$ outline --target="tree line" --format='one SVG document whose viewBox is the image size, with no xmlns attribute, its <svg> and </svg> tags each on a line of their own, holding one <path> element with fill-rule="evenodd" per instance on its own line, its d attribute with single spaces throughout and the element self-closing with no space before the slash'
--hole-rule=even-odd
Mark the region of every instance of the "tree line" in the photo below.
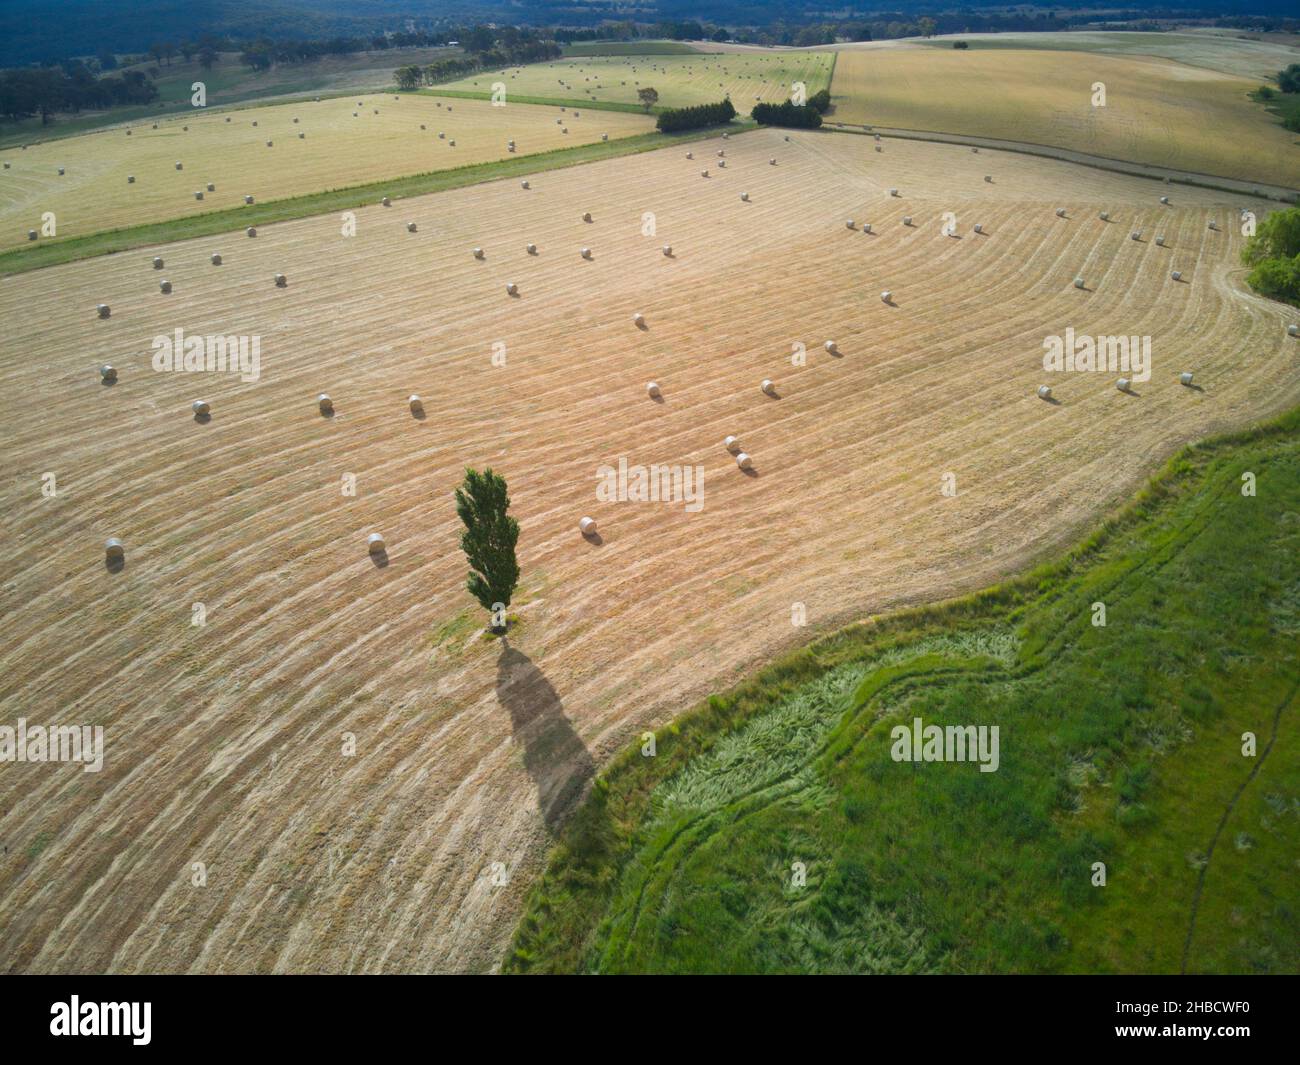
<svg viewBox="0 0 1300 1065">
<path fill-rule="evenodd" d="M 39 116 L 45 124 L 57 113 L 152 103 L 158 96 L 158 88 L 142 71 L 126 71 L 119 75 L 101 77 L 84 63 L 72 62 L 62 67 L 31 67 L 0 70 L 0 117 L 13 121 Z"/>
</svg>

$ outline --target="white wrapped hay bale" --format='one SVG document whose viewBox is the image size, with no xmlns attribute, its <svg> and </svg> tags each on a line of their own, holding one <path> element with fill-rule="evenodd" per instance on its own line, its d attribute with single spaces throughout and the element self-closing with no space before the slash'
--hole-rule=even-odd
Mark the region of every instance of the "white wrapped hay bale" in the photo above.
<svg viewBox="0 0 1300 1065">
<path fill-rule="evenodd" d="M 899 197 L 899 188 L 892 187 L 887 190 L 890 197 Z"/>
<path fill-rule="evenodd" d="M 207 416 L 210 412 L 210 404 L 202 399 L 198 399 L 192 402 L 191 409 L 196 417 L 202 417 Z"/>
<path fill-rule="evenodd" d="M 255 227 L 251 226 L 246 228 L 246 236 L 250 238 L 255 238 L 257 235 L 257 231 Z"/>
<path fill-rule="evenodd" d="M 973 228 L 973 231 L 977 234 L 983 234 L 983 227 L 982 223 L 976 223 Z"/>
<path fill-rule="evenodd" d="M 391 200 L 389 196 L 384 196 L 381 200 L 382 206 L 387 207 L 391 206 Z"/>
<path fill-rule="evenodd" d="M 583 259 L 591 260 L 592 254 L 590 247 L 584 247 L 580 249 L 580 254 Z"/>
<path fill-rule="evenodd" d="M 834 354 L 838 352 L 837 342 L 834 340 L 827 340 L 824 344 L 824 349 L 829 353 Z"/>
<path fill-rule="evenodd" d="M 325 393 L 320 393 L 317 398 L 318 406 L 322 414 L 329 414 L 333 413 L 334 407 L 331 397 Z"/>
<path fill-rule="evenodd" d="M 210 257 L 212 265 L 222 265 L 223 260 L 220 253 L 212 253 Z"/>
<path fill-rule="evenodd" d="M 282 288 L 287 287 L 287 279 L 283 273 L 276 273 L 274 276 L 274 283 L 276 287 Z"/>
<path fill-rule="evenodd" d="M 665 257 L 672 257 L 673 253 L 672 245 L 667 244 L 662 247 L 662 252 Z"/>
<path fill-rule="evenodd" d="M 1132 382 L 1127 378 L 1119 378 L 1116 382 L 1117 389 L 1123 392 L 1129 391 Z"/>
<path fill-rule="evenodd" d="M 911 227 L 913 223 L 912 216 L 904 216 L 902 222 L 905 227 Z"/>
<path fill-rule="evenodd" d="M 633 315 L 632 321 L 636 327 L 643 327 L 645 324 L 645 319 L 642 313 L 638 312 Z"/>
<path fill-rule="evenodd" d="M 367 545 L 368 553 L 373 554 L 380 554 L 386 552 L 386 542 L 384 536 L 380 533 L 376 532 L 370 534 L 367 539 Z"/>
<path fill-rule="evenodd" d="M 245 195 L 243 199 L 246 205 L 252 205 L 254 202 L 254 197 L 251 195 Z"/>
<path fill-rule="evenodd" d="M 485 251 L 480 247 L 475 247 L 473 250 L 473 255 L 475 259 L 482 260 L 485 258 Z"/>
<path fill-rule="evenodd" d="M 124 560 L 124 545 L 121 539 L 114 537 L 105 541 L 105 550 L 106 560 L 112 562 L 119 562 Z"/>
<path fill-rule="evenodd" d="M 1057 208 L 1055 212 L 1056 216 L 1060 218 L 1065 218 L 1067 213 L 1065 208 Z"/>
<path fill-rule="evenodd" d="M 1294 337 L 1300 336 L 1300 325 L 1292 324 L 1287 326 L 1287 336 Z"/>
<path fill-rule="evenodd" d="M 764 379 L 761 383 L 761 391 L 765 394 L 771 396 L 775 394 L 776 387 L 774 383 L 771 379 Z"/>
<path fill-rule="evenodd" d="M 742 451 L 735 455 L 735 459 L 737 466 L 742 469 L 747 470 L 752 468 L 752 461 L 751 456 L 747 453 Z"/>
<path fill-rule="evenodd" d="M 166 294 L 170 294 L 173 289 L 172 283 L 168 280 L 162 280 L 159 284 L 161 293 Z"/>
<path fill-rule="evenodd" d="M 580 519 L 579 525 L 580 533 L 585 537 L 594 536 L 597 532 L 597 522 L 589 516 L 585 516 Z"/>
<path fill-rule="evenodd" d="M 740 440 L 735 435 L 729 435 L 724 438 L 723 444 L 725 448 L 734 455 L 741 450 Z"/>
<path fill-rule="evenodd" d="M 1185 386 L 1191 386 L 1193 382 L 1193 373 L 1189 372 L 1182 372 L 1179 376 L 1180 383 Z"/>
<path fill-rule="evenodd" d="M 701 175 L 704 179 L 709 177 L 709 171 L 706 167 L 705 169 L 701 170 Z"/>
<path fill-rule="evenodd" d="M 526 250 L 527 254 L 532 255 L 537 255 L 537 246 L 533 243 L 528 243 L 526 246 Z"/>
<path fill-rule="evenodd" d="M 1213 220 L 1208 221 L 1208 228 L 1211 230 L 1218 230 L 1217 222 Z"/>
<path fill-rule="evenodd" d="M 530 181 L 526 179 L 521 182 L 521 188 L 526 190 L 530 189 Z"/>
<path fill-rule="evenodd" d="M 742 202 L 748 202 L 750 198 L 748 192 L 742 191 L 740 194 L 740 198 Z"/>
<path fill-rule="evenodd" d="M 717 164 L 719 168 L 725 168 L 728 162 L 724 159 L 720 159 Z"/>
<path fill-rule="evenodd" d="M 688 160 L 693 160 L 693 152 L 687 151 L 685 158 Z"/>
<path fill-rule="evenodd" d="M 888 304 L 892 302 L 892 292 L 889 290 L 885 290 L 880 293 L 880 298 L 883 303 Z"/>
<path fill-rule="evenodd" d="M 1162 234 L 1158 234 L 1155 238 L 1155 242 L 1157 246 L 1164 246 L 1165 242 L 1165 238 Z"/>
<path fill-rule="evenodd" d="M 111 365 L 106 363 L 101 366 L 99 370 L 101 378 L 105 381 L 111 382 L 116 381 L 118 376 L 116 368 Z"/>
<path fill-rule="evenodd" d="M 195 201 L 202 201 L 204 198 L 204 192 L 201 190 L 195 190 L 193 194 Z"/>
<path fill-rule="evenodd" d="M 183 169 L 183 165 L 181 161 L 176 161 L 174 165 L 175 170 L 179 171 Z"/>
<path fill-rule="evenodd" d="M 869 223 L 863 223 L 861 227 L 861 232 L 865 234 L 872 234 L 872 223 L 868 222 Z"/>
<path fill-rule="evenodd" d="M 590 212 L 583 212 L 582 220 L 587 223 L 591 223 L 593 219 Z"/>
<path fill-rule="evenodd" d="M 408 406 L 412 413 L 418 414 L 424 410 L 422 398 L 417 394 L 411 394 L 408 398 Z"/>
<path fill-rule="evenodd" d="M 1044 400 L 1050 400 L 1052 396 L 1052 388 L 1047 385 L 1040 385 L 1037 390 L 1037 397 Z"/>
<path fill-rule="evenodd" d="M 215 184 L 211 182 L 206 184 L 206 192 L 215 192 Z"/>
<path fill-rule="evenodd" d="M 418 231 L 418 224 L 414 221 L 408 221 L 406 224 L 406 230 L 410 233 L 414 233 Z"/>
<path fill-rule="evenodd" d="M 1160 196 L 1160 203 L 1163 205 L 1168 205 L 1170 201 L 1168 196 Z"/>
<path fill-rule="evenodd" d="M 1074 278 L 1073 284 L 1076 289 L 1083 289 L 1086 287 L 1085 280 L 1081 275 Z"/>
<path fill-rule="evenodd" d="M 773 166 L 777 165 L 777 160 L 774 156 L 769 159 L 769 165 Z"/>
<path fill-rule="evenodd" d="M 1171 279 L 1176 282 L 1181 281 L 1182 279 L 1182 272 L 1177 270 L 1171 271 Z"/>
<path fill-rule="evenodd" d="M 662 393 L 660 385 L 656 382 L 652 381 L 646 385 L 647 394 L 652 398 L 661 398 Z"/>
<path fill-rule="evenodd" d="M 1141 230 L 1135 230 L 1130 233 L 1130 239 L 1134 241 L 1141 241 Z"/>
<path fill-rule="evenodd" d="M 154 269 L 163 269 L 164 265 L 164 260 L 160 257 L 154 257 L 152 260 L 152 265 Z"/>
<path fill-rule="evenodd" d="M 1110 213 L 1106 211 L 1102 211 L 1099 215 L 1099 219 L 1107 223 L 1110 219 Z"/>
<path fill-rule="evenodd" d="M 856 225 L 855 220 L 851 219 L 846 219 L 845 224 L 846 228 L 851 230 L 855 229 Z"/>
<path fill-rule="evenodd" d="M 516 283 L 512 282 L 507 282 L 505 287 L 508 295 L 514 296 L 518 295 L 518 287 Z"/>
<path fill-rule="evenodd" d="M 99 303 L 96 307 L 97 314 L 100 319 L 108 319 L 111 314 L 110 306 L 104 303 Z"/>
</svg>

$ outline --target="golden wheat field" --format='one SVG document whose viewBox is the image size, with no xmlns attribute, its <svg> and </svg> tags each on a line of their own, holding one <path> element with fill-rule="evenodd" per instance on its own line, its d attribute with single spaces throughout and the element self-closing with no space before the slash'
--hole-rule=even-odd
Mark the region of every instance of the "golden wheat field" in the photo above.
<svg viewBox="0 0 1300 1065">
<path fill-rule="evenodd" d="M 14 763 L 0 778 L 7 861 L 0 865 L 0 958 L 6 971 L 488 971 L 496 965 L 556 826 L 608 756 L 808 634 L 791 624 L 793 603 L 804 603 L 811 631 L 982 586 L 1068 544 L 1182 443 L 1280 411 L 1300 401 L 1300 354 L 1282 309 L 1243 290 L 1236 199 L 1037 158 L 934 144 L 764 130 L 600 163 L 461 189 L 358 211 L 354 238 L 331 215 L 74 263 L 0 280 L 10 357 L 0 367 L 8 551 L 0 569 L 0 703 L 6 719 L 103 725 L 104 769 Z M 522 529 L 517 623 L 504 641 L 484 637 L 485 613 L 468 597 L 452 492 L 467 464 L 504 473 Z M 1152 337 L 1152 376 L 1120 393 L 1113 373 L 1045 374 L 1042 343 L 1065 332 Z M 596 500 L 597 466 L 620 461 L 703 466 L 703 507 Z M 260 378 L 153 370 L 151 342 L 174 332 L 260 336 Z M 721 443 L 737 434 L 755 467 L 743 473 Z M 125 541 L 125 567 L 105 566 L 106 538 Z M 386 557 L 367 556 L 370 532 L 386 535 Z M 578 535 L 582 515 L 599 520 L 599 539 Z M 120 371 L 111 388 L 96 373 L 106 360 Z M 207 423 L 190 415 L 196 398 L 212 404 Z M 175 291 L 159 293 L 157 254 Z"/>
<path fill-rule="evenodd" d="M 1292 189 L 1300 185 L 1300 142 L 1247 95 L 1259 83 L 1239 77 L 1154 57 L 1102 55 L 1068 51 L 957 50 L 918 46 L 876 50 L 844 50 L 838 54 L 832 88 L 835 107 L 831 121 L 991 137 L 1057 147 L 1084 153 L 1224 177 L 1275 183 Z M 1105 85 L 1105 106 L 1093 106 L 1094 84 Z"/>
<path fill-rule="evenodd" d="M 59 236 L 80 236 L 106 229 L 175 218 L 239 206 L 249 194 L 259 202 L 396 177 L 508 158 L 511 138 L 520 156 L 646 132 L 654 128 L 652 117 L 618 112 L 585 112 L 519 104 L 496 107 L 485 101 L 388 94 L 312 100 L 223 112 L 202 112 L 151 121 L 0 152 L 9 169 L 0 170 L 0 249 L 25 243 L 29 229 L 42 230 L 42 214 L 53 212 Z"/>
<path fill-rule="evenodd" d="M 718 102 L 729 95 L 737 110 L 747 115 L 755 103 L 762 101 L 778 103 L 790 98 L 795 82 L 804 82 L 808 96 L 829 85 L 834 59 L 828 51 L 789 51 L 777 53 L 677 54 L 585 56 L 473 74 L 439 87 L 460 91 L 490 92 L 496 82 L 505 86 L 506 93 L 524 96 L 639 104 L 638 89 L 654 87 L 661 106 L 673 108 Z"/>
</svg>

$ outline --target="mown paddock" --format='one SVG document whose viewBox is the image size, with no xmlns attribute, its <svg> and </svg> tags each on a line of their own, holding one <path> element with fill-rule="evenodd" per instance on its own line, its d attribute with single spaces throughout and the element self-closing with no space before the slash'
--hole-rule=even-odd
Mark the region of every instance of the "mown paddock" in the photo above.
<svg viewBox="0 0 1300 1065">
<path fill-rule="evenodd" d="M 123 226 L 187 216 L 240 205 L 248 194 L 260 202 L 389 178 L 521 156 L 647 132 L 653 129 L 652 117 L 596 110 L 577 117 L 556 107 L 515 104 L 497 108 L 484 101 L 389 93 L 298 101 L 276 106 L 196 113 L 140 123 L 0 152 L 10 168 L 0 172 L 0 249 L 23 244 L 45 211 L 55 212 L 59 236 L 77 236 Z"/>
<path fill-rule="evenodd" d="M 834 107 L 830 121 L 991 137 L 1051 146 L 1096 155 L 1214 175 L 1297 187 L 1300 182 L 1300 148 L 1274 117 L 1245 96 L 1258 82 L 1162 59 L 1061 51 L 955 50 L 916 46 L 882 50 L 844 50 L 838 54 L 832 88 Z M 1106 85 L 1106 106 L 1092 106 L 1093 86 L 1097 81 Z"/>
<path fill-rule="evenodd" d="M 579 98 L 605 103 L 639 104 L 638 89 L 648 87 L 657 89 L 660 107 L 680 107 L 717 102 L 728 95 L 739 112 L 747 115 L 757 101 L 782 102 L 790 97 L 794 82 L 804 81 L 809 95 L 829 85 L 835 60 L 831 53 L 816 51 L 788 51 L 776 53 L 587 56 L 475 73 L 437 87 L 451 90 L 490 93 L 495 82 L 504 83 L 507 93 L 530 97 Z"/>
<path fill-rule="evenodd" d="M 728 141 L 729 167 L 705 182 L 677 149 L 537 175 L 529 192 L 510 180 L 362 210 L 350 240 L 331 215 L 158 249 L 176 291 L 161 297 L 147 250 L 16 276 L 0 284 L 12 355 L 0 365 L 0 405 L 12 475 L 0 491 L 11 529 L 0 624 L 0 710 L 105 725 L 110 749 L 104 772 L 13 764 L 0 779 L 4 835 L 17 859 L 0 868 L 0 957 L 21 970 L 489 969 L 500 959 L 528 883 L 571 796 L 609 753 L 808 633 L 790 625 L 796 601 L 814 628 L 983 585 L 1070 540 L 1181 442 L 1296 403 L 1300 363 L 1278 307 L 1241 293 L 1233 208 L 1205 190 L 1176 190 L 1163 208 L 1157 184 L 1043 159 L 919 143 L 893 144 L 877 157 L 868 138 L 758 131 Z M 484 615 L 466 596 L 451 492 L 465 464 L 491 465 L 508 477 L 522 530 L 518 624 L 506 643 L 479 638 Z M 1043 337 L 1064 330 L 1154 336 L 1154 377 L 1125 396 L 1107 373 L 1056 377 L 1054 406 L 1038 400 Z M 190 332 L 261 335 L 259 382 L 153 372 L 149 342 L 179 326 Z M 703 465 L 704 509 L 596 501 L 596 466 L 629 462 Z M 732 434 L 754 461 L 748 476 L 721 443 Z M 105 568 L 107 538 L 124 541 L 122 571 Z M 1127 240 L 1160 222 L 1168 248 Z M 197 425 L 188 406 L 199 395 L 212 403 L 212 421 Z M 843 227 L 845 216 L 880 222 L 870 235 Z M 962 240 L 941 234 L 945 210 L 956 212 Z M 207 889 L 189 886 L 195 860 L 209 866 Z M 41 473 L 54 471 L 59 495 L 42 498 Z M 387 554 L 372 558 L 365 539 L 383 532 Z M 765 376 L 780 382 L 779 400 L 758 393 Z M 597 520 L 600 538 L 580 536 L 581 516 Z M 492 862 L 508 867 L 508 885 L 491 884 Z M 790 364 L 793 343 L 807 345 L 807 366 Z M 944 472 L 956 474 L 957 496 L 940 494 Z M 344 731 L 357 737 L 356 757 L 341 756 Z M 100 384 L 102 362 L 118 368 L 116 385 Z M 1191 369 L 1203 392 L 1177 383 Z"/>
</svg>

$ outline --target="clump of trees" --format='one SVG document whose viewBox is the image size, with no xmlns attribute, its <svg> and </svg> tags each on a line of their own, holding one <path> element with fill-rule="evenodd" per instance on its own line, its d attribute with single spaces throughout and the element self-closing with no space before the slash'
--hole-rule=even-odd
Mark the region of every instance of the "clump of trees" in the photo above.
<svg viewBox="0 0 1300 1065">
<path fill-rule="evenodd" d="M 467 467 L 463 483 L 455 492 L 457 512 L 465 528 L 460 542 L 471 569 L 467 579 L 467 589 L 492 617 L 491 628 L 494 633 L 505 633 L 507 626 L 507 610 L 518 582 L 520 572 L 516 555 L 519 525 L 508 513 L 510 502 L 506 480 L 489 467 L 481 472 Z"/>
<path fill-rule="evenodd" d="M 822 124 L 822 115 L 815 107 L 795 105 L 790 99 L 781 104 L 760 103 L 753 108 L 751 115 L 759 124 L 796 128 L 819 128 Z"/>
<path fill-rule="evenodd" d="M 40 115 L 43 123 L 48 123 L 55 113 L 109 108 L 113 106 L 149 104 L 159 96 L 157 86 L 141 71 L 126 71 L 119 75 L 101 77 L 83 62 L 71 61 L 60 67 L 31 67 L 0 70 L 0 116 L 11 122 Z"/>
<path fill-rule="evenodd" d="M 728 97 L 719 103 L 699 105 L 689 107 L 665 110 L 658 115 L 657 128 L 662 132 L 675 132 L 731 122 L 737 112 Z"/>
<path fill-rule="evenodd" d="M 1274 212 L 1260 224 L 1255 235 L 1249 239 L 1242 253 L 1243 262 L 1253 268 L 1246 278 L 1251 287 L 1265 296 L 1300 306 L 1300 206 Z"/>
<path fill-rule="evenodd" d="M 808 100 L 808 106 L 812 107 L 820 114 L 826 114 L 831 105 L 831 95 L 828 88 L 823 88 L 811 96 Z"/>
</svg>

